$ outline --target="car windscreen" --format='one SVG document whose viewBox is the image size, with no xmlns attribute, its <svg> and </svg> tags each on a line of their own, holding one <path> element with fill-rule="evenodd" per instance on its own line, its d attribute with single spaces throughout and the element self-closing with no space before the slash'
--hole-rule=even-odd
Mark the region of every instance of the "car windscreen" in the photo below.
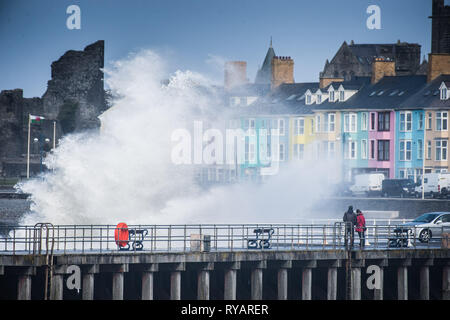
<svg viewBox="0 0 450 320">
<path fill-rule="evenodd" d="M 428 223 L 430 222 L 438 216 L 440 215 L 437 213 L 429 213 L 418 217 L 419 218 L 414 219 L 413 222 L 424 222 Z"/>
</svg>

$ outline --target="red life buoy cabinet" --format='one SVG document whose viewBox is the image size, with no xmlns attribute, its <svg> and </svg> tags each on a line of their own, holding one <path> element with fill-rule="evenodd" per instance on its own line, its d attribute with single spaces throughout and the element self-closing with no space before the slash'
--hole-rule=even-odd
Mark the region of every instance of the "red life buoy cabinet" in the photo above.
<svg viewBox="0 0 450 320">
<path fill-rule="evenodd" d="M 127 224 L 122 222 L 123 223 L 118 223 L 115 230 L 115 241 L 119 248 L 122 248 L 128 245 L 129 239 L 129 232 Z"/>
</svg>

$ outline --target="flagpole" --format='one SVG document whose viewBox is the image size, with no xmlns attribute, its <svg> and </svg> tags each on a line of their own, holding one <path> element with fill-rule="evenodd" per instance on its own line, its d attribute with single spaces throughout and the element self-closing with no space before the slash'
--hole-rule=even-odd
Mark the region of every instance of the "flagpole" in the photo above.
<svg viewBox="0 0 450 320">
<path fill-rule="evenodd" d="M 30 173 L 30 133 L 31 121 L 31 117 L 29 113 L 28 122 L 28 133 L 27 150 L 27 179 L 29 179 Z"/>
</svg>

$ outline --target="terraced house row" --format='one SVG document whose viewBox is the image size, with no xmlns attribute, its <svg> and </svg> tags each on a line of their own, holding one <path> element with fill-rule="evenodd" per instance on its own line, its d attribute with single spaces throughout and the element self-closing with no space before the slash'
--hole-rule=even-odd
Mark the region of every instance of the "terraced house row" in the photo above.
<svg viewBox="0 0 450 320">
<path fill-rule="evenodd" d="M 277 153 L 281 169 L 285 163 L 307 159 L 341 159 L 343 168 L 342 174 L 345 179 L 351 180 L 353 176 L 360 173 L 381 172 L 391 178 L 411 178 L 417 180 L 422 174 L 424 167 L 426 173 L 447 171 L 449 167 L 448 145 L 449 135 L 448 121 L 450 109 L 450 68 L 449 55 L 430 55 L 428 75 L 396 75 L 395 61 L 385 58 L 374 58 L 371 77 L 354 77 L 350 80 L 338 79 L 334 81 L 311 83 L 284 83 L 249 105 L 238 107 L 238 116 L 241 128 L 245 131 L 251 129 L 252 134 L 246 136 L 245 145 L 245 161 L 240 170 L 242 177 L 258 177 L 261 169 L 271 165 L 267 158 L 275 159 L 273 152 Z M 279 145 L 274 149 L 271 143 L 273 137 L 263 129 L 279 129 Z"/>
</svg>

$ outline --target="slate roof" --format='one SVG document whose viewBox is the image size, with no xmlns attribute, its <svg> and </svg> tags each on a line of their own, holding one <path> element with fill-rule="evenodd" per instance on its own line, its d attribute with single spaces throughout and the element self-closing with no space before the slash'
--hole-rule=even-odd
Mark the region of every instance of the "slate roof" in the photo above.
<svg viewBox="0 0 450 320">
<path fill-rule="evenodd" d="M 251 105 L 246 107 L 241 108 L 240 113 L 243 115 L 270 115 L 293 114 L 305 115 L 313 113 L 310 105 L 305 105 L 305 100 L 304 95 L 308 89 L 315 93 L 319 87 L 319 82 L 314 82 L 312 83 L 304 83 L 282 84 L 269 94 L 259 99 Z"/>
<path fill-rule="evenodd" d="M 364 109 L 396 109 L 408 99 L 419 91 L 426 83 L 427 76 L 412 75 L 414 76 L 387 76 L 383 78 L 375 84 L 367 84 L 362 86 L 360 90 L 351 97 L 346 102 L 325 102 L 319 105 L 313 105 L 313 110 L 322 110 L 326 109 L 339 110 Z"/>
<path fill-rule="evenodd" d="M 329 84 L 329 85 L 322 89 L 321 88 L 322 92 L 327 92 L 330 86 L 333 85 L 333 87 L 336 91 L 341 85 L 343 86 L 345 90 L 359 90 L 362 86 L 370 84 L 371 80 L 371 77 L 359 77 L 357 76 L 352 78 L 353 79 L 349 81 L 339 82 L 333 82 Z"/>
<path fill-rule="evenodd" d="M 401 104 L 400 103 L 399 109 L 422 109 L 426 108 L 437 109 L 450 109 L 450 99 L 444 100 L 440 100 L 440 93 L 439 89 L 443 81 L 449 89 L 450 85 L 450 75 L 441 75 L 434 80 L 430 82 L 425 85 L 418 91 L 408 99 Z"/>
</svg>

